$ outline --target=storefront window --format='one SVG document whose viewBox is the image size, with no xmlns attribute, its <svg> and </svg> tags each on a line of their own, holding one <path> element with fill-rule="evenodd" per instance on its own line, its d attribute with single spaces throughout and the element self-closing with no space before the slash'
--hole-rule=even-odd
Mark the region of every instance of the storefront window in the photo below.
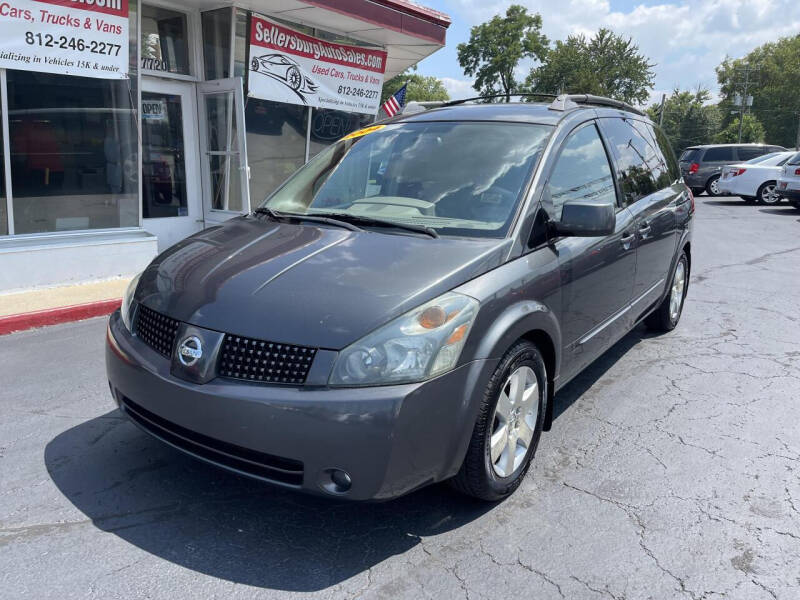
<svg viewBox="0 0 800 600">
<path fill-rule="evenodd" d="M 309 153 L 309 158 L 311 158 L 343 136 L 371 124 L 375 116 L 327 109 L 315 109 L 312 112 Z"/>
<path fill-rule="evenodd" d="M 137 226 L 139 222 L 137 140 L 133 103 L 128 80 L 107 80 L 8 70 L 7 74 L 12 183 L 15 233 L 27 233 Z"/>
<path fill-rule="evenodd" d="M 2 130 L 0 130 L 0 235 L 8 235 L 7 202 L 5 180 L 5 166 L 4 145 L 3 141 Z M 2 115 L 2 104 L 0 104 L 0 115 Z"/>
<path fill-rule="evenodd" d="M 247 71 L 247 54 L 249 45 L 249 41 L 247 36 L 249 12 L 240 9 L 236 9 L 235 39 L 234 42 L 234 76 L 245 78 Z"/>
<path fill-rule="evenodd" d="M 142 9 L 141 24 L 142 31 L 141 40 L 141 67 L 145 70 L 159 71 L 187 75 L 191 75 L 189 59 L 188 28 L 187 15 L 181 12 L 153 6 L 143 5 Z"/>
<path fill-rule="evenodd" d="M 231 42 L 231 23 L 233 8 L 222 8 L 202 13 L 202 25 L 205 78 L 209 80 L 222 79 L 230 77 Z"/>
<path fill-rule="evenodd" d="M 251 206 L 257 206 L 285 180 L 304 163 L 309 109 L 305 107 L 251 98 L 247 101 L 245 112 L 246 116 L 248 163 L 250 167 L 250 190 Z"/>
</svg>

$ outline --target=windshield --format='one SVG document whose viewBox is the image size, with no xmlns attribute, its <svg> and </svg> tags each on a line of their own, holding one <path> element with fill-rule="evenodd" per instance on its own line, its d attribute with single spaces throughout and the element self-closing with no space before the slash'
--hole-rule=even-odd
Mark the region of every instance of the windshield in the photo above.
<svg viewBox="0 0 800 600">
<path fill-rule="evenodd" d="M 488 122 L 414 122 L 374 126 L 347 136 L 317 156 L 293 176 L 262 205 L 284 213 L 365 217 L 391 222 L 429 227 L 441 235 L 456 235 L 474 237 L 503 237 L 510 226 L 529 177 L 536 164 L 552 128 L 546 125 Z"/>
</svg>

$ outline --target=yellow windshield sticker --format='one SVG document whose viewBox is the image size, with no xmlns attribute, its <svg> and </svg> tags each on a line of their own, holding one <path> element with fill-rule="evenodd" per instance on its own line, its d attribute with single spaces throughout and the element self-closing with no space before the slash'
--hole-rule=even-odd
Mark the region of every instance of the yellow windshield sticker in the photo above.
<svg viewBox="0 0 800 600">
<path fill-rule="evenodd" d="M 351 133 L 340 139 L 345 140 L 360 137 L 374 132 L 384 128 L 386 125 L 377 125 L 365 128 L 364 128 Z"/>
</svg>

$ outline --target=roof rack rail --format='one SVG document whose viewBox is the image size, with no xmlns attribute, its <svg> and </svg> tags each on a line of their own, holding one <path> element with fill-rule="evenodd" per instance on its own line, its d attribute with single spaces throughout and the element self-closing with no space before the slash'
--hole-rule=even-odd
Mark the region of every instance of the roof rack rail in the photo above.
<svg viewBox="0 0 800 600">
<path fill-rule="evenodd" d="M 616 108 L 634 113 L 641 116 L 648 116 L 643 111 L 627 103 L 610 98 L 587 94 L 562 94 L 558 95 L 547 93 L 513 93 L 508 95 L 504 94 L 486 95 L 448 101 L 426 101 L 420 102 L 412 101 L 407 104 L 409 110 L 404 114 L 412 114 L 428 109 L 454 106 L 474 101 L 487 100 L 511 97 L 544 98 L 553 99 L 549 106 L 551 110 L 563 111 L 575 108 L 580 104 Z"/>
<path fill-rule="evenodd" d="M 643 111 L 627 103 L 617 100 L 605 97 L 587 94 L 561 94 L 554 99 L 549 108 L 553 110 L 563 111 L 572 108 L 576 108 L 578 104 L 582 104 L 615 108 L 631 112 L 641 116 L 647 116 Z"/>
<path fill-rule="evenodd" d="M 552 98 L 556 98 L 556 94 L 546 93 L 512 93 L 508 94 L 499 94 L 478 96 L 454 100 L 444 102 L 441 106 L 453 106 L 477 100 L 487 100 L 496 98 L 519 97 L 529 97 Z"/>
</svg>

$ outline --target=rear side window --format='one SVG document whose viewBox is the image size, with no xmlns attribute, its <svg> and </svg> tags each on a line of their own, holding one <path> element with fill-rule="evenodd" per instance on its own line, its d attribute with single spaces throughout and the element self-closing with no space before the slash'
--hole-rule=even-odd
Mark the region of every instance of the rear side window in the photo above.
<svg viewBox="0 0 800 600">
<path fill-rule="evenodd" d="M 656 142 L 656 149 L 660 154 L 660 156 L 667 170 L 666 179 L 662 178 L 659 182 L 659 187 L 665 187 L 680 178 L 679 167 L 670 143 L 663 131 L 658 127 L 650 124 L 646 124 L 647 129 Z"/>
<path fill-rule="evenodd" d="M 621 118 L 607 118 L 602 121 L 604 131 L 615 154 L 620 182 L 625 206 L 629 205 L 657 190 L 656 178 L 665 170 L 662 159 L 656 154 L 652 139 L 648 140 L 649 134 L 640 132 L 633 123 Z M 636 123 L 640 128 L 643 123 Z"/>
<path fill-rule="evenodd" d="M 739 147 L 737 150 L 739 160 L 745 161 L 761 156 L 765 154 L 765 148 L 761 147 Z"/>
<path fill-rule="evenodd" d="M 787 164 L 790 165 L 800 165 L 800 152 L 790 158 Z"/>
<path fill-rule="evenodd" d="M 734 161 L 734 156 L 733 147 L 727 146 L 725 147 L 716 147 L 707 149 L 702 160 L 705 162 L 717 162 Z"/>
<path fill-rule="evenodd" d="M 548 181 L 547 194 L 545 194 L 545 207 L 555 220 L 560 220 L 563 204 L 573 201 L 595 201 L 616 204 L 616 195 L 611 168 L 606 152 L 596 127 L 592 124 L 581 128 L 571 134 L 565 142 Z M 549 206 L 546 200 L 549 195 Z"/>
<path fill-rule="evenodd" d="M 695 162 L 698 158 L 701 153 L 701 149 L 688 149 L 684 151 L 681 155 L 679 160 L 682 162 Z"/>
</svg>

